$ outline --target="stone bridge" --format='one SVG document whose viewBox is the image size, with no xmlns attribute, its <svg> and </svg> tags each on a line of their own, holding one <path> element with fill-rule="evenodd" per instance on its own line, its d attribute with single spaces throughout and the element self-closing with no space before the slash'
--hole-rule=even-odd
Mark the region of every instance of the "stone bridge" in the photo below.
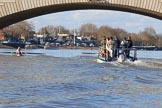
<svg viewBox="0 0 162 108">
<path fill-rule="evenodd" d="M 38 16 L 47 14 L 52 13 L 64 11 L 75 10 L 97 9 L 123 11 L 128 12 L 135 13 L 147 16 L 153 17 L 158 19 L 162 19 L 162 0 L 0 0 L 0 28 L 3 28 L 10 25 L 15 23 L 21 21 Z"/>
</svg>

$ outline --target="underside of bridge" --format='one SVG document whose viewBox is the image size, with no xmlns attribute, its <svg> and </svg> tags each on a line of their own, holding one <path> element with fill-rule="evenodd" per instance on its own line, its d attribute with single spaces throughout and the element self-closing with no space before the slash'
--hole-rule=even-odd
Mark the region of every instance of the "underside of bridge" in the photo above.
<svg viewBox="0 0 162 108">
<path fill-rule="evenodd" d="M 30 9 L 23 11 L 11 14 L 0 18 L 0 29 L 1 29 L 10 25 L 18 22 L 21 21 L 31 18 L 47 14 L 59 12 L 65 11 L 78 10 L 87 10 L 91 9 L 106 10 L 113 10 L 127 12 L 139 14 L 152 17 L 158 19 L 162 20 L 162 14 L 158 12 L 148 10 L 140 8 L 137 8 L 129 6 L 118 5 L 114 4 L 94 3 L 87 3 L 81 2 L 83 3 L 74 3 L 56 4 L 54 5 L 41 7 Z"/>
</svg>

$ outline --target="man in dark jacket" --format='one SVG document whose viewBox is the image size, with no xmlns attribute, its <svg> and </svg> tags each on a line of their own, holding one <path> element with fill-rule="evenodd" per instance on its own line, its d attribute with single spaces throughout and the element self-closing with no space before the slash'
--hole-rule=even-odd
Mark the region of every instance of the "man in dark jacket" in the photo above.
<svg viewBox="0 0 162 108">
<path fill-rule="evenodd" d="M 130 36 L 129 36 L 127 40 L 127 45 L 128 51 L 127 49 L 126 57 L 129 58 L 130 54 L 130 49 L 133 45 L 133 43 Z"/>
<path fill-rule="evenodd" d="M 118 39 L 119 38 L 115 36 L 114 39 L 114 56 L 116 59 L 119 55 L 120 42 L 120 40 Z"/>
</svg>

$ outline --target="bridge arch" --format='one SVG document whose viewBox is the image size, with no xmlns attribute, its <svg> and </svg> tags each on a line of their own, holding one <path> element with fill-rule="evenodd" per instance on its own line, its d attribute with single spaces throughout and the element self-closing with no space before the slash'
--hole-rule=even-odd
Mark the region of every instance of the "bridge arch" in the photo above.
<svg viewBox="0 0 162 108">
<path fill-rule="evenodd" d="M 161 4 L 160 0 L 64 0 L 64 3 L 63 0 L 25 0 L 26 2 L 27 3 L 23 3 L 23 0 L 9 0 L 9 2 L 0 2 L 0 10 L 1 8 L 0 15 L 0 28 L 3 28 L 10 25 L 15 23 L 21 21 L 31 18 L 47 14 L 65 11 L 78 10 L 96 9 L 107 10 L 112 10 L 121 11 L 139 14 L 152 17 L 158 19 L 162 20 L 162 11 Z M 16 9 L 16 6 L 20 6 L 18 7 Z M 34 4 L 31 6 L 29 5 Z M 143 3 L 145 4 L 140 4 Z"/>
</svg>

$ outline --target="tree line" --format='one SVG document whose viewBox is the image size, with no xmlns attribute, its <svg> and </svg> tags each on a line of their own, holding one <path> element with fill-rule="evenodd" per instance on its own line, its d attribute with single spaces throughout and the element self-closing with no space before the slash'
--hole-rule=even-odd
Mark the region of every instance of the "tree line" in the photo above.
<svg viewBox="0 0 162 108">
<path fill-rule="evenodd" d="M 116 36 L 121 40 L 125 37 L 131 36 L 134 43 L 134 45 L 140 46 L 142 45 L 151 46 L 155 46 L 162 47 L 162 34 L 157 34 L 154 28 L 150 27 L 145 28 L 144 30 L 138 33 L 130 33 L 125 30 L 121 28 L 113 28 L 107 25 L 102 25 L 99 27 L 98 28 L 95 24 L 87 23 L 82 25 L 77 29 L 68 29 L 63 26 L 56 26 L 50 25 L 40 28 L 37 34 L 42 34 L 42 35 L 46 34 L 52 37 L 57 37 L 57 34 L 60 33 L 69 34 L 74 35 L 74 32 L 80 35 L 80 36 L 91 37 L 96 38 L 97 42 L 100 43 L 104 36 L 108 37 L 112 36 Z M 12 25 L 8 27 L 4 28 L 4 32 L 9 35 L 11 35 L 14 37 L 20 38 L 22 36 L 26 37 L 31 36 L 35 33 L 35 28 L 33 23 L 32 22 L 24 21 Z"/>
</svg>

